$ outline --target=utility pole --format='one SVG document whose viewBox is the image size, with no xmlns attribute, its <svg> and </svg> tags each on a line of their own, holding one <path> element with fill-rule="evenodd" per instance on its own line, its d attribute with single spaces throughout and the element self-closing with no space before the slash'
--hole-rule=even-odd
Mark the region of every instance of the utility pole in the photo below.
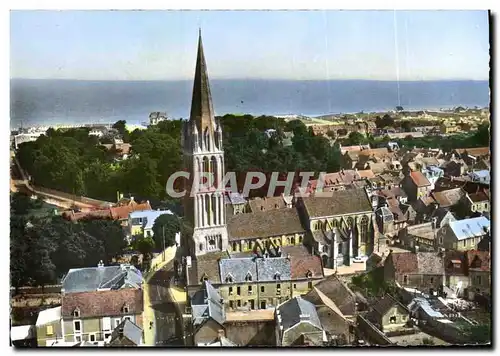
<svg viewBox="0 0 500 356">
<path fill-rule="evenodd" d="M 163 236 L 163 261 L 165 261 L 165 227 L 163 224 L 162 228 Z"/>
</svg>

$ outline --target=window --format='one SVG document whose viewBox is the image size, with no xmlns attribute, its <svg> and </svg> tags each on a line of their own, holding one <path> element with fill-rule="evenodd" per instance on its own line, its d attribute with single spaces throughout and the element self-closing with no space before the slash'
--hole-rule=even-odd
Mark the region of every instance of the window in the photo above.
<svg viewBox="0 0 500 356">
<path fill-rule="evenodd" d="M 233 281 L 232 277 L 231 276 L 227 276 L 226 279 L 226 283 L 232 283 Z"/>
<path fill-rule="evenodd" d="M 297 284 L 293 284 L 293 289 L 297 289 Z"/>
<path fill-rule="evenodd" d="M 432 277 L 431 276 L 430 281 L 431 284 L 434 283 L 434 277 Z"/>
<path fill-rule="evenodd" d="M 201 242 L 199 245 L 199 251 L 203 251 L 203 245 Z"/>
<path fill-rule="evenodd" d="M 248 273 L 245 278 L 246 281 L 252 281 L 252 275 L 249 273 Z"/>
<path fill-rule="evenodd" d="M 73 316 L 77 318 L 80 317 L 80 312 L 79 308 L 76 308 L 73 313 Z"/>
<path fill-rule="evenodd" d="M 147 233 L 147 237 L 151 237 L 152 235 L 151 231 L 148 230 Z"/>
<path fill-rule="evenodd" d="M 90 334 L 89 335 L 89 341 L 91 342 L 95 342 L 96 340 L 96 334 L 94 333 Z"/>
<path fill-rule="evenodd" d="M 237 300 L 237 306 L 240 307 L 241 307 L 241 300 Z"/>
<path fill-rule="evenodd" d="M 233 242 L 232 246 L 232 250 L 235 251 L 237 250 L 237 243 L 235 242 Z"/>
<path fill-rule="evenodd" d="M 129 314 L 129 307 L 128 306 L 124 306 L 123 309 L 123 313 L 127 314 L 128 312 Z"/>
<path fill-rule="evenodd" d="M 322 252 L 324 253 L 328 253 L 328 246 L 326 245 L 325 244 L 322 248 Z"/>
<path fill-rule="evenodd" d="M 467 241 L 465 238 L 463 241 L 463 247 L 466 247 L 466 243 Z"/>
<path fill-rule="evenodd" d="M 291 244 L 294 245 L 295 243 L 295 239 L 293 236 L 291 239 Z"/>
<path fill-rule="evenodd" d="M 264 300 L 265 301 L 261 301 L 261 305 L 260 308 L 262 309 L 266 309 L 266 301 Z"/>
<path fill-rule="evenodd" d="M 234 308 L 234 302 L 233 301 L 229 301 L 229 306 L 230 308 Z"/>
<path fill-rule="evenodd" d="M 299 243 L 302 243 L 303 239 L 303 237 L 301 236 L 299 236 Z"/>
<path fill-rule="evenodd" d="M 308 283 L 308 288 L 311 289 L 313 288 L 313 285 L 311 281 L 309 282 Z"/>
<path fill-rule="evenodd" d="M 309 269 L 309 271 L 307 271 L 306 276 L 307 278 L 311 278 L 312 277 L 312 273 Z"/>
<path fill-rule="evenodd" d="M 277 294 L 281 294 L 281 284 L 277 284 L 276 287 Z"/>
<path fill-rule="evenodd" d="M 252 241 L 249 241 L 248 244 L 248 249 L 252 249 Z"/>
<path fill-rule="evenodd" d="M 248 294 L 252 294 L 252 286 L 248 286 Z"/>
<path fill-rule="evenodd" d="M 46 335 L 53 335 L 53 327 L 52 325 L 48 325 L 46 328 Z"/>
<path fill-rule="evenodd" d="M 104 339 L 108 339 L 111 335 L 111 333 L 107 332 L 109 333 L 104 333 Z"/>
<path fill-rule="evenodd" d="M 408 277 L 409 276 L 405 275 L 403 277 L 403 282 L 404 284 L 408 284 Z"/>
<path fill-rule="evenodd" d="M 81 333 L 82 329 L 81 331 L 81 321 L 77 320 L 74 320 L 73 325 L 74 323 L 74 333 Z"/>
<path fill-rule="evenodd" d="M 481 284 L 481 276 L 477 275 L 479 276 L 476 276 L 476 282 L 477 284 Z"/>
<path fill-rule="evenodd" d="M 233 293 L 233 287 L 229 287 L 229 295 L 232 295 Z"/>
<path fill-rule="evenodd" d="M 261 292 L 263 293 L 265 289 L 264 286 L 261 286 Z"/>
<path fill-rule="evenodd" d="M 275 277 L 274 275 L 275 280 L 280 280 L 280 273 L 276 272 L 278 273 L 275 273 Z"/>
<path fill-rule="evenodd" d="M 115 328 L 121 323 L 121 319 L 119 318 L 115 318 L 114 322 L 114 326 Z"/>
<path fill-rule="evenodd" d="M 74 338 L 75 342 L 81 342 L 82 340 L 81 335 L 75 335 Z"/>
<path fill-rule="evenodd" d="M 127 320 L 132 321 L 131 317 L 130 316 L 126 316 L 125 318 L 124 316 L 124 320 Z"/>
<path fill-rule="evenodd" d="M 238 286 L 237 289 L 237 295 L 241 295 L 241 287 Z"/>
<path fill-rule="evenodd" d="M 392 316 L 391 318 L 390 316 L 390 323 L 396 323 L 396 316 Z"/>
</svg>

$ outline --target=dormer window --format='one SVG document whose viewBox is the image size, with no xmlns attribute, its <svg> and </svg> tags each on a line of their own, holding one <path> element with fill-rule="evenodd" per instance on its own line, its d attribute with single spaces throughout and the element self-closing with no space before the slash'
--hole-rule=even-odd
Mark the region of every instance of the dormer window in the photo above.
<svg viewBox="0 0 500 356">
<path fill-rule="evenodd" d="M 249 273 L 251 272 L 247 273 L 246 277 L 245 278 L 246 281 L 252 281 L 252 275 Z"/>
<path fill-rule="evenodd" d="M 308 278 L 312 278 L 312 273 L 309 269 L 306 274 L 307 279 Z"/>
<path fill-rule="evenodd" d="M 129 312 L 129 308 L 127 304 L 125 304 L 122 309 L 122 311 L 124 314 L 128 314 Z"/>
<path fill-rule="evenodd" d="M 77 318 L 80 317 L 80 310 L 79 308 L 75 308 L 75 310 L 73 312 L 73 316 Z"/>
<path fill-rule="evenodd" d="M 275 281 L 276 280 L 280 280 L 281 277 L 279 272 L 276 272 L 274 276 Z"/>
<path fill-rule="evenodd" d="M 208 281 L 209 279 L 207 274 L 205 273 L 204 273 L 201 279 L 201 281 Z"/>
<path fill-rule="evenodd" d="M 228 283 L 233 283 L 233 278 L 231 274 L 228 274 L 225 279 L 225 282 Z"/>
</svg>

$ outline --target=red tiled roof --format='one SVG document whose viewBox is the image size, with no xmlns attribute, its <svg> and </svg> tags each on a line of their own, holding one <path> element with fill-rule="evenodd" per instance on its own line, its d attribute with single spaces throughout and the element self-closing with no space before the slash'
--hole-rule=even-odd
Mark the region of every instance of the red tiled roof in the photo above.
<svg viewBox="0 0 500 356">
<path fill-rule="evenodd" d="M 418 265 L 417 254 L 409 252 L 407 253 L 391 253 L 390 257 L 387 257 L 392 259 L 393 263 L 396 273 L 418 273 Z"/>
<path fill-rule="evenodd" d="M 479 147 L 477 148 L 472 148 L 456 149 L 456 152 L 461 154 L 466 153 L 469 155 L 477 157 L 481 156 L 485 156 L 490 154 L 490 148 L 488 147 Z"/>
<path fill-rule="evenodd" d="M 118 220 L 127 219 L 129 214 L 130 213 L 136 211 L 151 210 L 151 207 L 149 202 L 145 202 L 147 203 L 133 204 L 111 208 L 111 215 L 114 220 Z"/>
<path fill-rule="evenodd" d="M 98 291 L 75 293 L 63 294 L 62 301 L 62 317 L 72 317 L 74 310 L 79 307 L 81 318 L 91 317 L 115 316 L 123 314 L 123 307 L 127 306 L 129 310 L 128 314 L 141 314 L 143 311 L 143 291 L 139 289 L 128 288 L 108 291 Z"/>
<path fill-rule="evenodd" d="M 104 209 L 102 210 L 97 210 L 86 212 L 81 212 L 67 211 L 62 214 L 64 218 L 68 219 L 73 222 L 85 219 L 110 219 L 112 218 L 110 209 Z"/>
<path fill-rule="evenodd" d="M 306 278 L 307 272 L 311 271 L 313 278 L 318 278 L 323 277 L 323 271 L 320 257 L 315 255 L 301 256 L 293 256 L 293 254 L 290 258 L 291 266 L 291 271 L 292 279 Z"/>
<path fill-rule="evenodd" d="M 422 172 L 418 171 L 414 171 L 410 173 L 410 176 L 412 180 L 417 187 L 422 187 L 432 185 Z"/>
</svg>

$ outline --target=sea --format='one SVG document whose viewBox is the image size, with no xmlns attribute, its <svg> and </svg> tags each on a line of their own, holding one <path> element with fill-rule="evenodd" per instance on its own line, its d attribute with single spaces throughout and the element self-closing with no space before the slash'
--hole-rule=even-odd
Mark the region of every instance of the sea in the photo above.
<svg viewBox="0 0 500 356">
<path fill-rule="evenodd" d="M 403 81 L 339 80 L 319 81 L 260 80 L 210 80 L 215 114 L 288 115 L 320 116 L 330 114 L 393 110 L 398 105 L 407 110 L 444 109 L 458 106 L 469 107 L 484 107 L 490 105 L 489 81 Z M 11 128 L 52 125 L 62 125 L 90 123 L 113 123 L 119 120 L 125 120 L 130 124 L 140 124 L 148 121 L 149 113 L 156 111 L 166 112 L 171 118 L 185 118 L 189 117 L 193 81 L 101 81 L 11 79 L 10 96 L 10 109 Z"/>
</svg>

